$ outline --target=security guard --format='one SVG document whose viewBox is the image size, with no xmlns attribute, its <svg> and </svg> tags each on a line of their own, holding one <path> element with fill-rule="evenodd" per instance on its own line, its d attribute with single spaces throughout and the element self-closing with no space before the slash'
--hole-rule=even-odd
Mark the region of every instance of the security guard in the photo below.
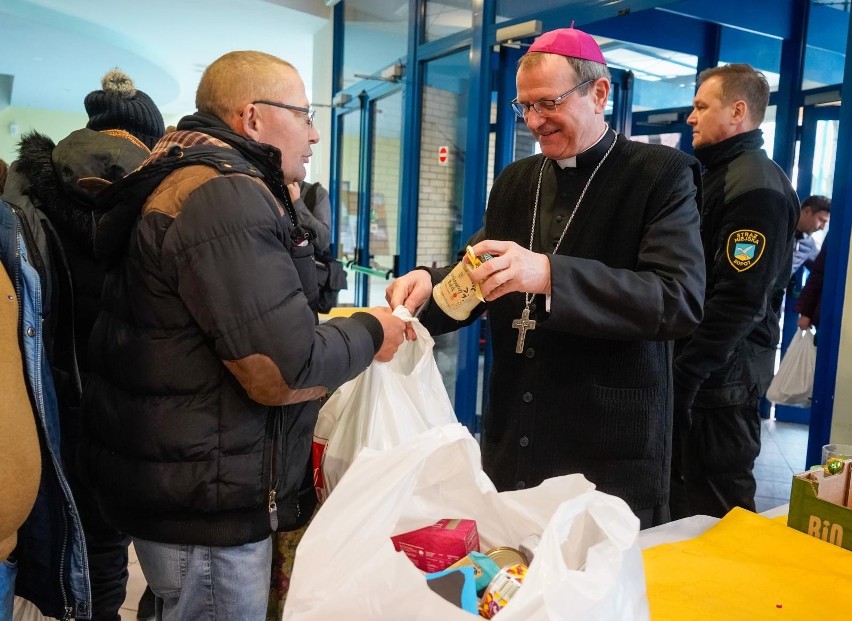
<svg viewBox="0 0 852 621">
<path fill-rule="evenodd" d="M 789 277 L 794 236 L 800 212 L 798 199 L 785 173 L 764 153 L 761 125 L 769 98 L 769 87 L 764 75 L 744 63 L 707 69 L 699 75 L 699 85 L 687 123 L 692 126 L 695 155 L 706 169 L 703 176 L 705 206 L 702 215 L 702 236 L 705 252 L 707 279 L 703 321 L 692 335 L 677 344 L 674 363 L 676 436 L 672 480 L 672 518 L 701 514 L 722 517 L 735 505 L 755 511 L 753 464 L 760 450 L 760 421 L 757 404 L 773 377 L 775 352 L 779 337 L 780 294 Z"/>
</svg>

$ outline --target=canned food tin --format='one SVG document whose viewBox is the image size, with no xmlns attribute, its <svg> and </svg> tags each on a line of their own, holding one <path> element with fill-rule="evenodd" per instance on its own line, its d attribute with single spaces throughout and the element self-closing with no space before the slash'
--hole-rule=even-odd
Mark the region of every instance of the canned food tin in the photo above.
<svg viewBox="0 0 852 621">
<path fill-rule="evenodd" d="M 518 563 L 502 568 L 487 587 L 479 604 L 479 615 L 489 620 L 505 607 L 521 586 L 524 580 L 527 569 L 526 564 Z"/>
<path fill-rule="evenodd" d="M 505 546 L 500 546 L 487 551 L 485 554 L 495 562 L 500 568 L 515 564 L 520 564 L 529 565 L 529 560 L 517 549 Z"/>
</svg>

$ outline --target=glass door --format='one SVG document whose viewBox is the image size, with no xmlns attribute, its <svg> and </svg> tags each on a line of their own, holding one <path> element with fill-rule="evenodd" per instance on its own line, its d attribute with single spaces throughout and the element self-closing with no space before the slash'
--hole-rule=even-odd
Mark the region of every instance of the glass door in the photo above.
<svg viewBox="0 0 852 621">
<path fill-rule="evenodd" d="M 368 306 L 385 305 L 385 289 L 393 276 L 398 253 L 398 233 L 399 213 L 402 110 L 403 100 L 402 91 L 398 90 L 370 103 L 371 160 L 370 189 L 370 208 L 367 225 L 369 234 L 368 248 L 370 272 L 364 274 L 366 281 Z"/>
<path fill-rule="evenodd" d="M 456 261 L 456 254 L 466 241 L 461 238 L 465 153 L 467 133 L 467 85 L 469 73 L 469 52 L 467 49 L 424 63 L 421 112 L 419 177 L 420 181 L 418 205 L 416 265 L 439 266 L 448 265 Z M 459 335 L 457 331 L 435 337 L 435 357 L 449 395 L 455 405 Z"/>
<path fill-rule="evenodd" d="M 385 289 L 394 273 L 398 251 L 399 191 L 399 171 L 401 150 L 402 89 L 396 88 L 392 90 L 380 89 L 380 95 L 373 95 L 365 90 L 352 102 L 360 104 L 339 115 L 340 148 L 337 167 L 339 180 L 336 206 L 338 217 L 338 255 L 349 273 L 349 289 L 339 292 L 338 305 L 362 307 L 384 305 Z"/>
<path fill-rule="evenodd" d="M 796 185 L 798 194 L 802 200 L 808 196 L 816 194 L 831 197 L 833 185 L 839 126 L 840 101 L 825 105 L 804 107 L 803 118 L 802 137 L 797 165 L 797 176 Z"/>
<path fill-rule="evenodd" d="M 797 193 L 801 201 L 814 194 L 831 197 L 834 181 L 839 125 L 840 101 L 825 104 L 805 106 L 802 115 L 802 132 L 794 171 Z M 794 308 L 797 298 L 808 276 L 807 269 L 803 267 L 794 274 L 788 287 L 783 316 L 780 359 L 786 351 L 789 344 L 798 332 L 797 324 L 798 316 Z M 780 405 L 775 405 L 775 418 L 780 421 L 807 424 L 810 420 L 810 408 L 797 408 Z M 814 237 L 818 243 L 822 243 L 824 232 L 817 232 Z"/>
<path fill-rule="evenodd" d="M 361 137 L 360 132 L 360 115 L 354 111 L 339 115 L 340 148 L 338 162 L 338 189 L 336 201 L 331 207 L 338 212 L 338 234 L 336 246 L 339 259 L 348 267 L 356 258 L 359 204 L 360 168 L 359 162 Z M 350 271 L 348 282 L 348 288 L 339 292 L 338 304 L 342 306 L 356 306 L 354 279 Z"/>
</svg>

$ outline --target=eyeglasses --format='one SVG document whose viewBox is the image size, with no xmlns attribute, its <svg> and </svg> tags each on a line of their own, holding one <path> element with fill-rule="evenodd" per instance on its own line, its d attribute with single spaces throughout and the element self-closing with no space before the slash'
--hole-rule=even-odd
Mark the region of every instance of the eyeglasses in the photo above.
<svg viewBox="0 0 852 621">
<path fill-rule="evenodd" d="M 270 105 L 276 107 L 290 110 L 301 113 L 306 115 L 306 121 L 308 126 L 313 126 L 315 114 L 315 110 L 311 108 L 302 107 L 266 100 L 259 100 L 251 102 L 254 105 L 261 104 Z"/>
<path fill-rule="evenodd" d="M 511 102 L 512 109 L 519 118 L 525 118 L 528 114 L 531 107 L 540 115 L 544 115 L 547 112 L 552 112 L 556 110 L 557 106 L 565 100 L 570 95 L 577 90 L 595 81 L 591 79 L 578 84 L 554 99 L 543 99 L 530 103 L 523 103 L 515 99 Z"/>
</svg>

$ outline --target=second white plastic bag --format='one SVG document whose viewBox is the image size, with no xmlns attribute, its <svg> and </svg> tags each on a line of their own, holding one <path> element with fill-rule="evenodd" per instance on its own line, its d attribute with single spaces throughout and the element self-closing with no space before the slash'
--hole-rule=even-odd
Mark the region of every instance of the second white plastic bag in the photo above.
<svg viewBox="0 0 852 621">
<path fill-rule="evenodd" d="M 422 432 L 457 420 L 433 354 L 434 340 L 424 326 L 401 305 L 393 314 L 411 324 L 418 339 L 404 342 L 390 362 L 373 362 L 362 374 L 339 388 L 321 409 L 314 434 L 314 480 L 320 500 L 324 500 L 332 491 L 362 448 L 382 450 L 396 446 Z"/>
<path fill-rule="evenodd" d="M 800 330 L 789 346 L 780 364 L 778 372 L 773 379 L 766 394 L 767 399 L 777 404 L 801 407 L 810 407 L 811 401 L 816 361 L 816 347 L 814 343 L 814 334 L 812 330 Z"/>
</svg>

